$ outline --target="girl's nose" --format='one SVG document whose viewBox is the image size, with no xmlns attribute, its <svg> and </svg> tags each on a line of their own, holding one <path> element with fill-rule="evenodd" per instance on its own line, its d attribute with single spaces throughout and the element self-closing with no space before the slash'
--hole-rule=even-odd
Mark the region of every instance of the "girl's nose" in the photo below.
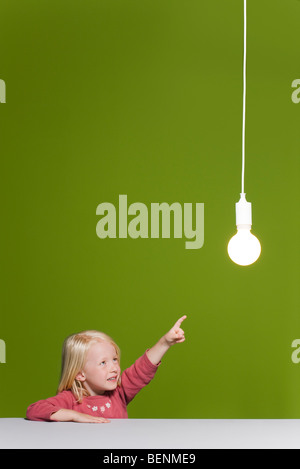
<svg viewBox="0 0 300 469">
<path fill-rule="evenodd" d="M 118 365 L 117 364 L 113 362 L 111 365 L 110 369 L 112 370 L 110 371 L 114 371 L 117 372 L 118 369 Z"/>
</svg>

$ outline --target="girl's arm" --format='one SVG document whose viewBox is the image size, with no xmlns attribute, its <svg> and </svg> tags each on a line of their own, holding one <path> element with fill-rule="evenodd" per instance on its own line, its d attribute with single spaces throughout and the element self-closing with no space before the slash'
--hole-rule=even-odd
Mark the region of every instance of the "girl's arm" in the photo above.
<svg viewBox="0 0 300 469">
<path fill-rule="evenodd" d="M 109 423 L 108 419 L 100 417 L 97 417 L 79 412 L 72 409 L 74 401 L 71 391 L 62 391 L 62 392 L 52 397 L 42 400 L 30 405 L 27 410 L 26 416 L 28 420 L 49 421 L 65 421 L 87 423 Z"/>
<path fill-rule="evenodd" d="M 30 420 L 45 421 L 50 421 L 50 416 L 55 412 L 61 409 L 72 409 L 74 399 L 72 395 L 71 391 L 63 391 L 54 396 L 46 399 L 40 400 L 30 405 L 27 409 L 26 418 Z"/>
<path fill-rule="evenodd" d="M 184 333 L 180 326 L 183 321 L 188 316 L 184 315 L 177 321 L 170 331 L 165 334 L 151 349 L 147 350 L 147 357 L 149 358 L 150 362 L 156 365 L 159 363 L 164 355 L 173 344 L 184 342 L 185 338 Z"/>
</svg>

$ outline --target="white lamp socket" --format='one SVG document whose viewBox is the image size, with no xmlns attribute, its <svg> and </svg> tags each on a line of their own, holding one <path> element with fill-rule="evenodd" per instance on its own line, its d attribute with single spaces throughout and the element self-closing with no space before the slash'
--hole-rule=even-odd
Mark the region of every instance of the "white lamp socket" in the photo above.
<svg viewBox="0 0 300 469">
<path fill-rule="evenodd" d="M 252 229 L 251 228 L 252 224 L 252 205 L 251 203 L 246 201 L 245 193 L 241 193 L 239 202 L 235 204 L 236 208 L 236 223 L 237 227 L 243 228 L 243 227 Z M 245 226 L 242 225 L 247 225 Z"/>
</svg>

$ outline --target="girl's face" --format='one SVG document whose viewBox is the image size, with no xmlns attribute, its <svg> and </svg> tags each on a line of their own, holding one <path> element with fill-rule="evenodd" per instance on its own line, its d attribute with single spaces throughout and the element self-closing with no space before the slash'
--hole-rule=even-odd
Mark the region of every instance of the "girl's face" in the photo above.
<svg viewBox="0 0 300 469">
<path fill-rule="evenodd" d="M 83 370 L 77 376 L 91 395 L 97 395 L 102 394 L 106 391 L 111 391 L 116 389 L 120 374 L 120 367 L 115 348 L 113 345 L 107 342 L 95 342 L 90 348 L 87 353 L 86 360 Z"/>
</svg>

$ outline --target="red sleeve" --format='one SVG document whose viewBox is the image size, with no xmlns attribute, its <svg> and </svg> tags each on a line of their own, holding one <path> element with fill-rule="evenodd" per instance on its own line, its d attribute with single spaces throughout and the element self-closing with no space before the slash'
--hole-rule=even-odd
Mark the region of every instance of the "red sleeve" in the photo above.
<svg viewBox="0 0 300 469">
<path fill-rule="evenodd" d="M 72 409 L 73 405 L 74 399 L 73 395 L 71 391 L 62 391 L 55 396 L 42 400 L 40 400 L 30 405 L 27 409 L 26 418 L 30 420 L 41 421 L 50 421 L 51 414 L 61 409 Z"/>
<path fill-rule="evenodd" d="M 134 362 L 135 363 L 128 368 L 124 370 L 121 376 L 121 385 L 119 391 L 123 400 L 125 401 L 126 405 L 131 401 L 140 390 L 144 387 L 153 379 L 158 367 L 162 363 L 160 362 L 156 365 L 152 364 L 147 356 L 146 352 Z"/>
</svg>

